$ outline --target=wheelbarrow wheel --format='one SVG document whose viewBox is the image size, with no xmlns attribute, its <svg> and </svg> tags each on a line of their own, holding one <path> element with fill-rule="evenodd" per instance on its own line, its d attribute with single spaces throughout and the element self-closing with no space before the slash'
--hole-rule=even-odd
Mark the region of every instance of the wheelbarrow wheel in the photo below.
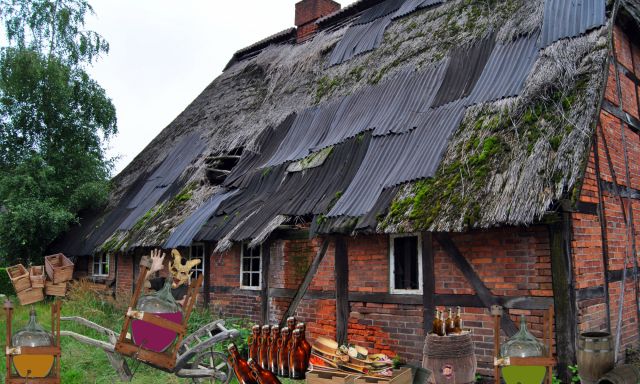
<svg viewBox="0 0 640 384">
<path fill-rule="evenodd" d="M 193 360 L 192 369 L 206 369 L 215 371 L 211 377 L 203 378 L 193 378 L 193 383 L 205 383 L 228 384 L 231 380 L 234 374 L 232 368 L 228 362 L 225 354 L 211 350 L 207 350 L 202 352 L 195 356 Z"/>
</svg>

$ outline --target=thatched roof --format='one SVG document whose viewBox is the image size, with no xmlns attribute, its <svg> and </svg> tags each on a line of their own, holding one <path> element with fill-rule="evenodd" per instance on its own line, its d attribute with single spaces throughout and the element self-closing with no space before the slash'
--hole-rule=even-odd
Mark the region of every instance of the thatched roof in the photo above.
<svg viewBox="0 0 640 384">
<path fill-rule="evenodd" d="M 110 202 L 105 209 L 87 216 L 58 247 L 71 254 L 130 249 L 139 246 L 180 246 L 195 240 L 217 241 L 220 250 L 235 241 L 248 240 L 258 243 L 283 224 L 311 225 L 312 233 L 395 232 L 422 230 L 455 231 L 508 224 L 525 225 L 540 219 L 555 201 L 572 194 L 580 185 L 605 81 L 606 60 L 610 51 L 612 6 L 601 0 L 509 0 L 505 1 L 365 0 L 320 20 L 318 34 L 302 44 L 295 44 L 292 30 L 286 30 L 238 52 L 224 71 L 114 179 Z M 208 170 L 223 159 L 234 160 L 240 152 L 239 163 L 228 173 Z"/>
</svg>

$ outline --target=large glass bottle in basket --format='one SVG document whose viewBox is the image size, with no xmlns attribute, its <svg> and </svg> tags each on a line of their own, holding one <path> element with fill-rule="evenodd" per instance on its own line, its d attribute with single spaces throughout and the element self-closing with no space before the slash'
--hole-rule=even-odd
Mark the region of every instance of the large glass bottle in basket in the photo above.
<svg viewBox="0 0 640 384">
<path fill-rule="evenodd" d="M 172 284 L 172 279 L 168 276 L 162 289 L 154 293 L 146 295 L 140 298 L 136 309 L 139 311 L 153 314 L 178 324 L 182 324 L 183 315 L 181 306 L 175 300 L 171 292 Z M 138 320 L 134 319 L 131 324 L 132 336 L 134 344 L 155 352 L 162 352 L 172 345 L 177 336 L 176 332 L 151 324 L 142 320 Z"/>
<path fill-rule="evenodd" d="M 520 330 L 506 342 L 501 346 L 501 357 L 539 357 L 545 355 L 545 347 L 540 341 L 528 331 L 524 315 L 521 315 L 520 324 Z M 506 366 L 502 368 L 503 378 L 507 384 L 514 384 L 518 383 L 525 384 L 540 384 L 544 380 L 546 369 L 544 366 Z"/>
<path fill-rule="evenodd" d="M 12 336 L 11 340 L 13 347 L 47 347 L 53 345 L 53 336 L 38 324 L 35 309 L 31 308 L 30 317 L 27 325 Z M 37 378 L 42 378 L 48 376 L 54 363 L 54 355 L 35 355 L 15 355 L 13 359 L 14 366 L 17 372 L 20 377 Z"/>
</svg>

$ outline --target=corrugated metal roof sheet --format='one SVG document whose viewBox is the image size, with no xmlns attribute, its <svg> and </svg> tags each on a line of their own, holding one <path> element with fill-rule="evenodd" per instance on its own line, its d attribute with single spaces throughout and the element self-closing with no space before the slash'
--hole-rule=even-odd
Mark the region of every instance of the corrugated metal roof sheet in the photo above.
<svg viewBox="0 0 640 384">
<path fill-rule="evenodd" d="M 352 58 L 357 55 L 374 49 L 379 46 L 383 39 L 385 30 L 391 22 L 391 16 L 389 15 L 366 24 L 351 25 L 345 32 L 342 38 L 333 50 L 329 59 L 329 66 L 337 65 Z"/>
<path fill-rule="evenodd" d="M 360 138 L 354 138 L 335 146 L 332 152 L 321 166 L 303 171 L 290 173 L 286 171 L 286 165 L 275 166 L 267 172 L 258 169 L 251 171 L 240 186 L 241 193 L 233 196 L 223 202 L 214 216 L 207 223 L 196 237 L 197 240 L 218 240 L 233 230 L 232 240 L 246 240 L 261 232 L 277 215 L 298 216 L 320 214 L 326 212 L 329 207 L 348 186 L 359 168 L 369 146 L 370 134 Z M 250 216 L 251 220 L 243 220 Z"/>
<path fill-rule="evenodd" d="M 448 139 L 458 126 L 464 113 L 464 101 L 458 101 L 436 109 L 427 111 L 419 116 L 418 128 L 403 134 L 374 137 L 360 168 L 345 193 L 327 215 L 331 217 L 338 216 L 361 216 L 369 212 L 375 204 L 383 189 L 414 180 L 430 177 L 434 175 L 443 152 L 446 148 Z"/>
<path fill-rule="evenodd" d="M 396 12 L 403 4 L 406 0 L 386 0 L 364 11 L 358 18 L 353 24 L 365 24 L 386 16 Z"/>
<path fill-rule="evenodd" d="M 167 191 L 168 187 L 172 185 L 184 171 L 190 163 L 200 155 L 205 148 L 205 144 L 198 134 L 192 134 L 185 137 L 168 152 L 164 160 L 147 180 L 145 184 L 133 199 L 128 203 L 127 208 L 131 210 L 129 215 L 125 218 L 118 228 L 121 230 L 128 230 L 132 228 L 141 216 L 151 209 Z"/>
<path fill-rule="evenodd" d="M 443 3 L 446 0 L 406 0 L 398 10 L 392 15 L 392 19 L 403 17 L 411 13 L 420 9 L 425 8 Z"/>
<path fill-rule="evenodd" d="M 433 107 L 438 107 L 448 103 L 465 97 L 469 95 L 483 71 L 486 64 L 495 46 L 495 35 L 492 34 L 478 41 L 470 47 L 465 46 L 454 49 L 450 55 L 449 65 L 443 81 L 433 103 Z"/>
<path fill-rule="evenodd" d="M 544 18 L 539 45 L 542 49 L 563 38 L 578 36 L 593 28 L 601 26 L 606 22 L 606 0 L 546 0 L 544 10 Z"/>
<path fill-rule="evenodd" d="M 524 83 L 530 72 L 533 65 L 538 57 L 539 51 L 537 47 L 537 43 L 538 35 L 533 35 L 509 43 L 505 45 L 498 44 L 493 51 L 480 77 L 472 91 L 469 97 L 469 104 L 473 104 L 481 102 L 486 102 L 519 95 Z"/>
<path fill-rule="evenodd" d="M 216 211 L 221 203 L 228 198 L 240 192 L 239 189 L 227 192 L 222 192 L 215 195 L 210 198 L 198 208 L 184 221 L 178 226 L 174 230 L 165 244 L 163 248 L 173 248 L 187 246 L 191 245 L 195 236 L 199 232 L 202 227 Z"/>
<path fill-rule="evenodd" d="M 415 127 L 413 116 L 419 111 L 425 110 L 429 107 L 442 80 L 447 66 L 441 62 L 417 73 L 411 68 L 401 71 L 390 79 L 379 85 L 365 87 L 353 94 L 300 112 L 291 126 L 275 154 L 264 163 L 262 167 L 269 167 L 292 161 L 299 160 L 318 150 L 334 145 L 368 130 L 374 130 L 374 135 L 385 135 L 392 132 L 398 133 L 407 131 Z"/>
</svg>

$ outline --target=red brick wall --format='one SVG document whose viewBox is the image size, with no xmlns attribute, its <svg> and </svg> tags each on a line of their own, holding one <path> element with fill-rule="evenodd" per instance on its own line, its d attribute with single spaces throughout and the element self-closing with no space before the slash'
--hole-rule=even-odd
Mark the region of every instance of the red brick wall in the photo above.
<svg viewBox="0 0 640 384">
<path fill-rule="evenodd" d="M 118 258 L 117 265 L 116 292 L 117 297 L 130 297 L 132 293 L 133 279 L 133 264 L 131 259 L 131 255 L 127 255 L 122 253 L 119 253 L 114 256 Z"/>
<path fill-rule="evenodd" d="M 598 148 L 592 148 L 579 200 L 583 202 L 599 204 L 596 172 L 595 149 L 599 156 L 600 179 L 610 183 L 614 182 L 613 173 L 622 192 L 627 185 L 636 190 L 640 189 L 640 135 L 609 112 L 601 110 L 597 134 Z M 610 316 L 606 310 L 605 297 L 589 299 L 578 303 L 578 327 L 580 332 L 591 330 L 606 330 L 605 319 L 609 316 L 611 320 L 611 331 L 615 335 L 617 329 L 618 309 L 623 306 L 621 341 L 624 348 L 638 343 L 635 295 L 631 275 L 626 284 L 624 301 L 620 303 L 621 282 L 613 282 L 609 284 Z M 603 240 L 600 221 L 597 215 L 574 213 L 572 222 L 573 226 L 573 239 L 574 271 L 577 288 L 597 287 L 604 285 Z M 624 268 L 624 259 L 626 254 L 631 252 L 631 234 L 625 222 L 619 198 L 603 188 L 602 192 L 608 251 L 608 267 L 610 271 L 619 271 Z M 623 111 L 636 118 L 640 117 L 638 102 L 638 89 L 634 82 L 621 71 L 619 72 L 622 100 L 618 97 L 615 68 L 613 61 L 609 67 L 605 99 L 617 107 L 622 104 Z M 636 42 L 632 42 L 623 30 L 616 25 L 614 32 L 614 42 L 617 62 L 640 78 L 640 45 Z M 640 245 L 640 237 L 637 232 L 640 227 L 640 200 L 623 199 L 627 215 L 629 203 L 633 205 L 633 213 L 636 230 L 636 243 Z M 630 183 L 627 182 L 624 150 L 626 145 Z M 608 149 L 613 167 L 609 166 L 606 149 Z M 626 266 L 630 268 L 634 265 L 632 256 Z"/>
</svg>

